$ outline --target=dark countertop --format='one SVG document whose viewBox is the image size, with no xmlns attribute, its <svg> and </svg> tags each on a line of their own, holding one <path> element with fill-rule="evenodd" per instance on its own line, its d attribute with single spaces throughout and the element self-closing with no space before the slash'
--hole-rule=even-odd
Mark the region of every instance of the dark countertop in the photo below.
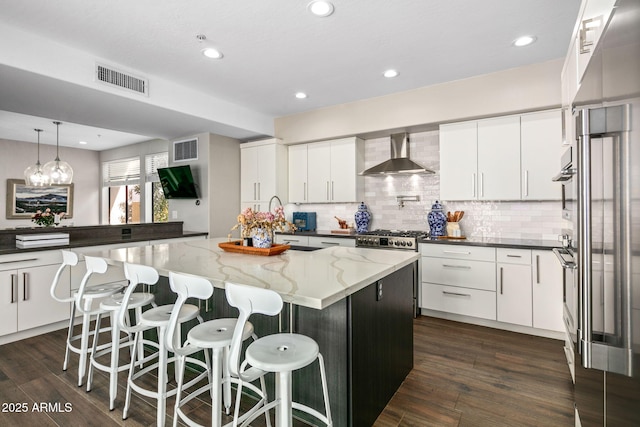
<svg viewBox="0 0 640 427">
<path fill-rule="evenodd" d="M 39 229 L 20 228 L 12 230 L 1 230 L 3 234 L 13 233 L 13 240 L 4 239 L 0 241 L 0 255 L 4 255 L 20 253 L 84 247 L 156 240 L 203 236 L 208 236 L 208 232 L 199 232 L 181 231 L 181 223 L 179 228 L 173 228 L 165 233 L 159 232 L 157 227 L 135 227 L 142 231 L 124 235 L 119 231 L 123 228 L 129 229 L 133 227 L 111 226 L 62 227 L 43 230 Z M 51 233 L 66 233 L 73 230 L 76 234 L 70 233 L 70 243 L 67 245 L 61 245 L 20 249 L 15 246 L 15 234 L 32 234 L 34 231 L 41 232 L 45 231 Z M 101 233 L 98 231 L 105 229 L 114 230 L 118 233 Z M 84 230 L 89 231 L 86 233 L 78 233 Z"/>
<path fill-rule="evenodd" d="M 560 241 L 545 240 L 519 239 L 484 238 L 467 238 L 465 239 L 425 239 L 419 240 L 419 243 L 436 244 L 447 244 L 473 246 L 496 247 L 520 249 L 550 249 L 563 247 Z"/>
<path fill-rule="evenodd" d="M 561 242 L 557 241 L 549 240 L 517 239 L 485 238 L 467 238 L 465 239 L 421 239 L 418 243 L 437 244 L 449 244 L 474 246 L 497 247 L 524 249 L 549 249 L 562 247 Z M 334 234 L 329 231 L 318 230 L 313 232 L 299 231 L 294 233 L 288 232 L 278 232 L 278 234 L 289 235 L 316 236 L 321 237 L 356 238 L 358 234 L 345 235 L 343 234 Z"/>
</svg>

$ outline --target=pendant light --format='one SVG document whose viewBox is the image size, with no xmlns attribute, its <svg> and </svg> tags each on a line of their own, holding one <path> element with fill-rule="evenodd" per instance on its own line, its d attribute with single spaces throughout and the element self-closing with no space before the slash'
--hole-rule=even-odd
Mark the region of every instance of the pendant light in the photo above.
<svg viewBox="0 0 640 427">
<path fill-rule="evenodd" d="M 49 176 L 44 173 L 39 159 L 40 149 L 39 151 L 40 139 L 40 132 L 42 132 L 42 129 L 34 129 L 37 133 L 37 162 L 34 164 L 26 168 L 24 172 L 25 182 L 26 186 L 39 186 L 39 187 L 48 185 L 50 182 Z"/>
<path fill-rule="evenodd" d="M 44 172 L 50 179 L 50 184 L 71 184 L 73 176 L 73 171 L 70 165 L 66 162 L 59 159 L 59 126 L 62 122 L 55 121 L 53 122 L 56 126 L 56 158 L 53 160 L 46 163 L 43 167 Z"/>
</svg>

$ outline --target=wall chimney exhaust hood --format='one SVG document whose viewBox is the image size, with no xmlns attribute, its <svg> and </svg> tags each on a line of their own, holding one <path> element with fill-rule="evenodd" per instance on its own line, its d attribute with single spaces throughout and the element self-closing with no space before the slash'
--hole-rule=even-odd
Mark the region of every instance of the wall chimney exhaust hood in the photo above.
<svg viewBox="0 0 640 427">
<path fill-rule="evenodd" d="M 429 174 L 433 174 L 434 172 L 409 159 L 409 137 L 408 133 L 390 134 L 390 150 L 391 158 L 360 173 L 360 175 L 396 174 L 412 174 L 416 173 Z"/>
</svg>

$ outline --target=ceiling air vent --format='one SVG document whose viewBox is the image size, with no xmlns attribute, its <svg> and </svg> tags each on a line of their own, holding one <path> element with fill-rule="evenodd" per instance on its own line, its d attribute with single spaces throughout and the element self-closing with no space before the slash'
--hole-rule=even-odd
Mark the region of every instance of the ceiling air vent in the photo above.
<svg viewBox="0 0 640 427">
<path fill-rule="evenodd" d="M 96 64 L 96 80 L 102 83 L 117 87 L 143 95 L 148 96 L 148 79 L 137 77 L 122 71 L 111 68 L 101 64 Z"/>
<path fill-rule="evenodd" d="M 174 161 L 176 162 L 192 160 L 198 160 L 198 138 L 193 139 L 177 141 L 173 142 L 174 150 Z"/>
</svg>

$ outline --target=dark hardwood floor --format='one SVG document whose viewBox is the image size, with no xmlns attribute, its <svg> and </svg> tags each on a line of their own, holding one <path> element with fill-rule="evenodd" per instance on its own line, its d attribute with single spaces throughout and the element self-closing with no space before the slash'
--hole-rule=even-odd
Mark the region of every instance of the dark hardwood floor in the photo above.
<svg viewBox="0 0 640 427">
<path fill-rule="evenodd" d="M 415 322 L 415 349 L 414 368 L 376 422 L 375 426 L 573 426 L 573 391 L 561 341 L 547 339 L 421 316 Z M 0 347 L 0 426 L 155 426 L 155 406 L 153 401 L 134 394 L 128 420 L 122 420 L 126 374 L 120 373 L 119 392 L 114 412 L 108 409 L 108 378 L 105 373 L 96 370 L 92 392 L 87 393 L 84 387 L 77 387 L 77 355 L 72 355 L 69 370 L 62 371 L 65 331 L 61 330 Z M 211 417 L 206 393 L 201 400 L 191 401 L 189 411 L 199 423 L 208 423 Z M 171 424 L 173 399 L 169 399 L 166 426 Z M 261 417 L 255 425 L 265 425 Z"/>
</svg>

